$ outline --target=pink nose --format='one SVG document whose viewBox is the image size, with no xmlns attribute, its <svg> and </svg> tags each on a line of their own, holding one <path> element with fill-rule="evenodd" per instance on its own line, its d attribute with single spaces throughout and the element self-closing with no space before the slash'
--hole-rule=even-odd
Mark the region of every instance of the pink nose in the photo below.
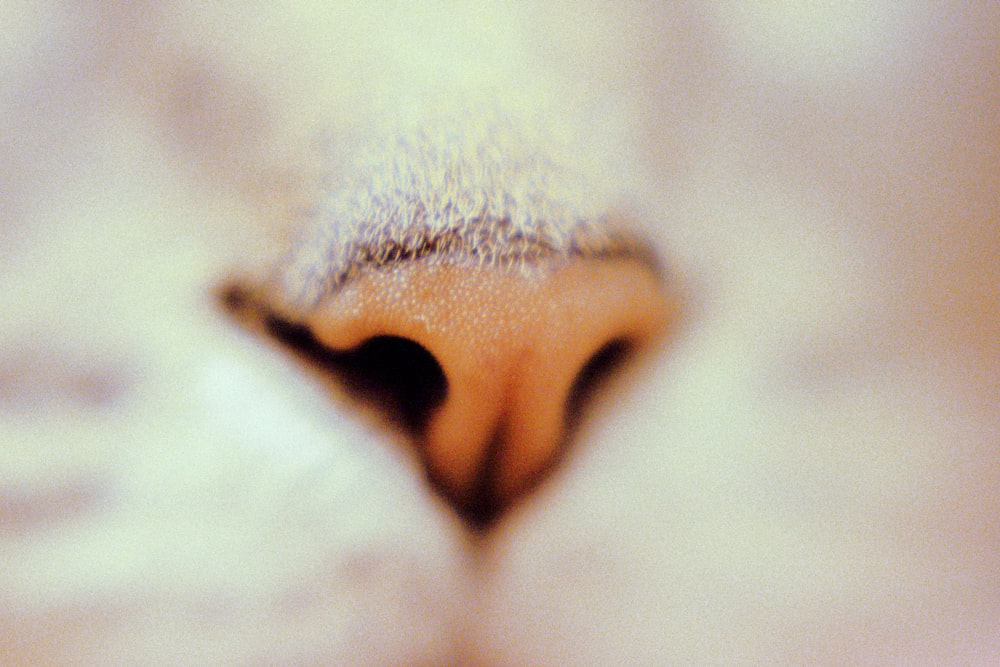
<svg viewBox="0 0 1000 667">
<path fill-rule="evenodd" d="M 593 376 L 625 354 L 646 349 L 666 331 L 673 309 L 654 267 L 636 257 L 615 259 L 595 258 L 525 267 L 483 266 L 462 262 L 415 261 L 365 273 L 296 321 L 273 313 L 267 304 L 248 302 L 246 294 L 230 291 L 230 307 L 263 316 L 271 333 L 298 351 L 306 353 L 411 435 L 432 485 L 468 522 L 478 528 L 487 527 L 546 477 L 564 453 L 582 396 Z"/>
<path fill-rule="evenodd" d="M 431 410 L 416 439 L 429 479 L 462 514 L 480 523 L 492 520 L 538 483 L 557 461 L 566 441 L 574 395 L 586 370 L 611 352 L 644 347 L 663 331 L 670 309 L 655 272 L 639 261 L 591 259 L 529 270 L 444 263 L 409 263 L 390 270 L 372 272 L 343 289 L 308 315 L 304 322 L 319 343 L 330 350 L 351 351 L 378 337 L 393 337 L 414 342 L 429 353 L 440 367 L 445 383 L 444 399 Z"/>
</svg>

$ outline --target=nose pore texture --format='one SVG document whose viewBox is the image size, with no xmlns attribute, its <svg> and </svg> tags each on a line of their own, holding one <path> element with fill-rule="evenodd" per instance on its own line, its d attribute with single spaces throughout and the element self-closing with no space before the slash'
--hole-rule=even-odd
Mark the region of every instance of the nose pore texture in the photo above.
<svg viewBox="0 0 1000 667">
<path fill-rule="evenodd" d="M 568 402 L 576 380 L 589 361 L 610 343 L 622 342 L 632 348 L 644 346 L 664 330 L 669 308 L 657 276 L 646 264 L 632 260 L 592 259 L 545 267 L 517 268 L 428 261 L 416 261 L 369 271 L 321 303 L 305 322 L 318 341 L 331 350 L 352 350 L 379 335 L 409 339 L 426 349 L 442 368 L 447 385 L 445 399 L 430 416 L 417 443 L 430 480 L 461 514 L 488 523 L 533 487 L 558 459 L 567 439 Z"/>
</svg>

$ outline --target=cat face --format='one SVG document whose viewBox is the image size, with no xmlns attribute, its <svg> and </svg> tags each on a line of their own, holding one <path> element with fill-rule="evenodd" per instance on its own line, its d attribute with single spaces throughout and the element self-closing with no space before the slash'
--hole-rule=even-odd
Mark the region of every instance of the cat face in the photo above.
<svg viewBox="0 0 1000 667">
<path fill-rule="evenodd" d="M 351 664 L 990 663 L 1000 654 L 997 641 L 998 333 L 997 71 L 994 10 L 872 7 L 728 9 L 719 5 L 469 8 L 270 6 L 236 14 L 236 5 L 131 9 L 113 4 L 69 10 L 40 6 L 15 19 L 6 52 L 5 151 L 0 372 L 0 644 L 10 664 Z M 427 355 L 378 346 L 373 354 L 417 369 L 396 389 L 424 401 L 469 379 L 478 398 L 497 386 L 536 386 L 519 402 L 510 390 L 460 413 L 459 425 L 481 422 L 488 436 L 440 441 L 488 443 L 457 460 L 478 460 L 497 441 L 497 427 L 553 403 L 562 455 L 530 469 L 533 481 L 497 501 L 505 458 L 443 482 L 432 466 L 426 431 L 444 399 L 386 410 L 386 394 L 356 391 L 372 380 L 371 363 L 352 377 L 319 362 L 352 343 L 388 336 L 417 343 Z M 570 424 L 565 389 L 615 334 L 604 330 L 549 384 L 582 327 L 618 312 L 655 319 L 632 360 L 597 384 Z M 580 258 L 617 247 L 635 270 L 602 294 L 587 270 L 551 284 Z M 513 343 L 535 384 L 519 385 L 491 353 Z M 374 210 L 444 223 L 366 228 Z M 413 254 L 402 274 L 340 249 L 385 259 Z M 475 497 L 492 497 L 488 522 L 467 508 Z M 452 344 L 455 322 L 472 329 L 472 346 Z"/>
</svg>

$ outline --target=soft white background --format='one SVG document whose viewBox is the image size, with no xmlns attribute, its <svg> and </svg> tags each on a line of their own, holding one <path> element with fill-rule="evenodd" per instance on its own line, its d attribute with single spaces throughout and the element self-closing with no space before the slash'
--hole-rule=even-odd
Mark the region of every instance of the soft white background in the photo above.
<svg viewBox="0 0 1000 667">
<path fill-rule="evenodd" d="M 0 664 L 321 665 L 998 664 L 1000 655 L 1000 12 L 988 3 L 856 2 L 820 3 L 462 3 L 7 2 L 0 16 Z M 263 264 L 311 202 L 318 172 L 336 178 L 339 155 L 381 112 L 418 109 L 425 99 L 488 98 L 499 91 L 515 106 L 562 118 L 596 165 L 624 176 L 624 198 L 648 225 L 687 304 L 673 340 L 632 384 L 596 411 L 567 466 L 487 540 L 473 545 L 446 508 L 428 494 L 414 462 L 387 433 L 358 419 L 284 355 L 229 325 L 212 303 L 211 289 L 228 271 Z"/>
</svg>

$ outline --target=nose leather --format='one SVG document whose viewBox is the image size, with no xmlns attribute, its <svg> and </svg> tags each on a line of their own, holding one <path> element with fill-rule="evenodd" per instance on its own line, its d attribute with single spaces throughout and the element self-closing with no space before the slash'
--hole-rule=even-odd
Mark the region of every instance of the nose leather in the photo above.
<svg viewBox="0 0 1000 667">
<path fill-rule="evenodd" d="M 668 303 L 657 275 L 644 263 L 631 259 L 579 259 L 526 267 L 480 265 L 466 261 L 418 261 L 370 271 L 318 305 L 304 321 L 319 343 L 330 350 L 348 351 L 382 335 L 403 338 L 421 345 L 438 362 L 446 380 L 446 394 L 416 442 L 429 478 L 461 514 L 489 522 L 537 484 L 554 465 L 566 443 L 571 393 L 579 374 L 600 351 L 613 343 L 639 349 L 651 343 L 663 330 L 668 319 Z"/>
<path fill-rule="evenodd" d="M 393 376 L 395 357 L 376 342 L 405 341 L 404 349 L 422 348 L 443 377 L 443 392 L 437 381 L 407 385 L 402 394 L 426 391 L 427 414 L 406 421 L 431 483 L 472 525 L 489 526 L 552 471 L 569 441 L 580 382 L 607 349 L 643 350 L 666 330 L 673 309 L 654 254 L 626 217 L 610 213 L 616 180 L 593 175 L 604 172 L 584 153 L 574 152 L 543 130 L 501 114 L 476 112 L 421 121 L 413 128 L 389 131 L 360 151 L 319 203 L 302 234 L 262 283 L 243 290 L 264 320 L 281 323 L 276 328 L 327 360 L 364 349 L 367 364 L 374 353 L 377 380 Z"/>
</svg>

